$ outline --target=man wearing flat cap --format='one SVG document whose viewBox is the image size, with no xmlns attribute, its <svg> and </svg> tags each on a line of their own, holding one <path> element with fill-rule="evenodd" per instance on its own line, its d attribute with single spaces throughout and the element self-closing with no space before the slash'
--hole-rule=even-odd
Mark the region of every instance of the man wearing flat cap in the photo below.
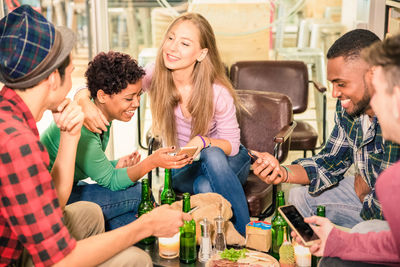
<svg viewBox="0 0 400 267">
<path fill-rule="evenodd" d="M 78 105 L 65 98 L 71 87 L 71 74 L 73 70 L 71 51 L 75 42 L 75 36 L 71 30 L 61 27 L 55 27 L 40 14 L 28 6 L 21 6 L 0 20 L 0 82 L 5 85 L 0 92 L 0 266 L 48 266 L 52 265 L 73 266 L 152 266 L 151 259 L 144 251 L 131 245 L 150 235 L 167 237 L 174 235 L 183 223 L 183 219 L 189 220 L 190 216 L 163 206 L 141 217 L 133 223 L 110 232 L 104 233 L 104 220 L 99 206 L 89 202 L 78 202 L 70 205 L 66 205 L 72 188 L 76 149 L 80 136 L 83 119 L 83 114 Z M 50 175 L 47 169 L 49 157 L 44 147 L 40 142 L 36 123 L 47 109 L 52 111 L 56 122 L 61 131 L 59 152 Z"/>
</svg>

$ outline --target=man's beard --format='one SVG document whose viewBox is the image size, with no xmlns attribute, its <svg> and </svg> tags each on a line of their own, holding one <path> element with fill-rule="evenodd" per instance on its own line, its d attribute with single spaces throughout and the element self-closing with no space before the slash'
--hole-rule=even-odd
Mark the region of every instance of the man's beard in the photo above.
<svg viewBox="0 0 400 267">
<path fill-rule="evenodd" d="M 365 111 L 371 108 L 370 106 L 370 102 L 371 96 L 370 96 L 368 88 L 364 80 L 364 92 L 365 92 L 362 99 L 356 104 L 354 106 L 354 110 L 350 113 L 348 113 L 349 115 L 353 117 L 357 117 L 365 113 Z"/>
</svg>

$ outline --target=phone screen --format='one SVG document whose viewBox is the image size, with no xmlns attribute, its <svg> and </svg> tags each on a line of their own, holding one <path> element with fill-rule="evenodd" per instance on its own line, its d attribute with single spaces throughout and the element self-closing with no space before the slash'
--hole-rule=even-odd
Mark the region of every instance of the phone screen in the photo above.
<svg viewBox="0 0 400 267">
<path fill-rule="evenodd" d="M 305 242 L 309 242 L 311 241 L 318 240 L 319 238 L 315 233 L 308 223 L 304 222 L 304 218 L 303 217 L 296 208 L 296 207 L 292 205 L 288 205 L 288 206 L 279 207 L 285 218 L 288 222 L 290 224 L 297 230 L 298 234 L 302 237 Z"/>
</svg>

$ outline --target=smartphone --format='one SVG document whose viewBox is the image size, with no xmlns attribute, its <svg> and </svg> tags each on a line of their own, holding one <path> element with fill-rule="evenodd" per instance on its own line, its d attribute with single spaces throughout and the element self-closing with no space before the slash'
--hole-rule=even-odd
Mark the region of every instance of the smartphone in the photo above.
<svg viewBox="0 0 400 267">
<path fill-rule="evenodd" d="M 311 246 L 314 241 L 319 240 L 319 238 L 315 233 L 308 223 L 304 222 L 304 218 L 296 208 L 294 205 L 285 205 L 287 206 L 282 206 L 278 208 L 278 210 L 287 222 L 291 228 L 292 228 L 301 239 L 306 246 Z"/>
<path fill-rule="evenodd" d="M 193 157 L 195 154 L 198 148 L 199 147 L 194 146 L 192 147 L 182 147 L 176 154 L 176 155 L 180 155 L 185 154 L 189 156 L 189 157 Z"/>
<path fill-rule="evenodd" d="M 258 156 L 253 153 L 249 150 L 248 151 L 248 155 L 250 156 L 251 164 L 255 164 L 254 163 L 258 158 Z"/>
</svg>

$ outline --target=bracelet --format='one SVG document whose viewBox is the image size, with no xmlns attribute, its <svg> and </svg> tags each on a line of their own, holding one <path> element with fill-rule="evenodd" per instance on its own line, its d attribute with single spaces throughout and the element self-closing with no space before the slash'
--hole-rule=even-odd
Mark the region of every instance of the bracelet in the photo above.
<svg viewBox="0 0 400 267">
<path fill-rule="evenodd" d="M 199 138 L 200 136 L 201 141 L 202 139 L 203 144 L 203 148 L 207 147 L 206 146 L 206 144 L 205 140 L 201 135 L 197 135 Z"/>
<path fill-rule="evenodd" d="M 286 173 L 286 179 L 282 182 L 286 183 L 290 183 L 289 180 L 289 172 L 292 173 L 293 173 L 289 168 L 283 165 L 280 165 L 285 169 Z"/>
</svg>

